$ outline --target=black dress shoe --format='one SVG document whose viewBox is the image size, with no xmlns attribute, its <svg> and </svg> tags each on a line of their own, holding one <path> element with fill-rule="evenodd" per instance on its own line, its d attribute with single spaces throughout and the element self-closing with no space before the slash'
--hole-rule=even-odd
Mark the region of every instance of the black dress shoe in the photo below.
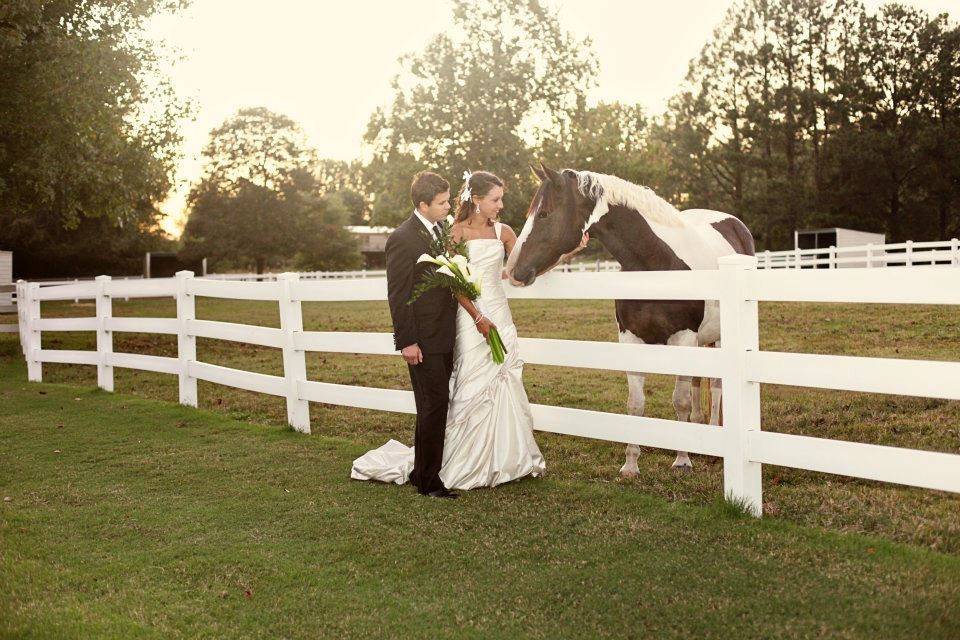
<svg viewBox="0 0 960 640">
<path fill-rule="evenodd" d="M 442 489 L 427 493 L 426 495 L 430 497 L 437 498 L 457 499 L 459 495 L 446 489 Z"/>
</svg>

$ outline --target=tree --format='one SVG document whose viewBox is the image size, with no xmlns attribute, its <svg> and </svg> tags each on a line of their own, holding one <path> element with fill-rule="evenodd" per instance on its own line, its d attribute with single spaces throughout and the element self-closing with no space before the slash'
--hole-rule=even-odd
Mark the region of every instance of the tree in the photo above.
<svg viewBox="0 0 960 640">
<path fill-rule="evenodd" d="M 156 14 L 179 9 L 184 4 L 177 0 L 80 0 L 46 3 L 25 0 L 8 0 L 0 6 L 0 232 L 6 249 L 15 250 L 18 275 L 38 275 L 46 257 L 54 254 L 65 270 L 55 275 L 70 275 L 80 268 L 110 271 L 130 262 L 132 254 L 106 250 L 91 262 L 86 256 L 92 246 L 109 239 L 124 251 L 135 252 L 161 241 L 156 203 L 163 199 L 171 186 L 174 164 L 179 152 L 178 122 L 189 110 L 175 94 L 163 70 L 169 52 L 159 43 L 148 40 L 143 32 L 147 21 Z"/>
<path fill-rule="evenodd" d="M 682 199 L 688 205 L 727 210 L 741 217 L 753 229 L 760 248 L 787 247 L 794 229 L 804 226 L 851 226 L 867 230 L 885 231 L 891 239 L 945 237 L 955 224 L 954 202 L 957 197 L 957 155 L 948 141 L 956 134 L 958 87 L 956 30 L 944 15 L 933 19 L 923 12 L 892 3 L 870 15 L 857 0 L 743 0 L 732 7 L 699 56 L 692 61 L 683 87 L 670 102 L 666 114 L 651 128 L 650 139 L 663 146 Z"/>
<path fill-rule="evenodd" d="M 345 211 L 344 224 L 361 225 L 366 224 L 369 206 L 367 200 L 363 195 L 365 188 L 363 172 L 363 167 L 359 161 L 346 162 L 328 159 L 323 159 L 316 163 L 314 172 L 321 192 L 325 198 L 331 199 L 329 205 Z"/>
<path fill-rule="evenodd" d="M 315 152 L 308 145 L 304 134 L 298 124 L 290 118 L 261 107 L 242 109 L 210 132 L 210 140 L 203 153 L 207 163 L 205 179 L 223 185 L 237 184 L 243 179 L 270 190 L 278 191 L 295 179 L 297 173 L 309 171 L 316 161 Z"/>
<path fill-rule="evenodd" d="M 572 117 L 585 103 L 585 92 L 593 82 L 597 66 L 587 41 L 580 42 L 562 29 L 555 13 L 545 8 L 540 0 L 520 2 L 513 0 L 453 0 L 453 29 L 432 39 L 421 52 L 401 58 L 403 72 L 393 81 L 394 97 L 389 109 L 379 109 L 371 118 L 365 138 L 373 151 L 372 171 L 365 172 L 374 197 L 371 217 L 376 224 L 393 223 L 406 217 L 411 205 L 407 204 L 410 176 L 425 167 L 450 178 L 454 190 L 464 170 L 490 169 L 508 181 L 504 218 L 515 223 L 521 220 L 533 185 L 527 164 L 532 158 L 531 150 L 547 139 L 567 137 Z"/>
<path fill-rule="evenodd" d="M 211 132 L 211 139 L 204 152 L 207 162 L 204 176 L 191 191 L 188 202 L 190 211 L 182 239 L 181 255 L 186 259 L 211 258 L 233 266 L 252 265 L 259 274 L 270 264 L 311 263 L 320 268 L 346 268 L 361 260 L 356 241 L 343 227 L 355 213 L 349 208 L 346 189 L 325 194 L 325 186 L 317 177 L 314 151 L 307 145 L 300 127 L 291 119 L 263 108 L 242 109 Z"/>
</svg>

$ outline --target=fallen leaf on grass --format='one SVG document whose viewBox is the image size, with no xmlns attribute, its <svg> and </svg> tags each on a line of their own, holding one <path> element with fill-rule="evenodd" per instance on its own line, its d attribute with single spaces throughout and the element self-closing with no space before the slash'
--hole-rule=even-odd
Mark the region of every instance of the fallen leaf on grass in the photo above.
<svg viewBox="0 0 960 640">
<path fill-rule="evenodd" d="M 9 496 L 5 496 L 3 499 L 4 502 L 11 502 L 12 500 L 13 499 Z"/>
</svg>

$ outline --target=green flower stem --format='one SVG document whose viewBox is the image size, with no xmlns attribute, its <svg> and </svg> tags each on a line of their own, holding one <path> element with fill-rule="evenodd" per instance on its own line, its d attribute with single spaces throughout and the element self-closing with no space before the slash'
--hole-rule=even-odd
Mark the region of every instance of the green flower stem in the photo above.
<svg viewBox="0 0 960 640">
<path fill-rule="evenodd" d="M 503 364 L 507 352 L 498 331 L 494 328 L 488 333 L 487 342 L 491 349 L 492 358 L 496 364 Z"/>
</svg>

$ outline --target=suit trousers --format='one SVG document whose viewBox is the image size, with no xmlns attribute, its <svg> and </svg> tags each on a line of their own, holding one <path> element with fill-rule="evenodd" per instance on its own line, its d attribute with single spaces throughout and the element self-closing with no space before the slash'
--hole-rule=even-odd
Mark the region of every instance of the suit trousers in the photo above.
<svg viewBox="0 0 960 640">
<path fill-rule="evenodd" d="M 445 488 L 439 476 L 442 464 L 446 422 L 449 399 L 449 383 L 453 366 L 453 352 L 444 353 L 424 353 L 422 362 L 416 365 L 408 365 L 417 410 L 414 444 L 414 466 L 410 476 L 410 481 L 422 495 Z"/>
</svg>

